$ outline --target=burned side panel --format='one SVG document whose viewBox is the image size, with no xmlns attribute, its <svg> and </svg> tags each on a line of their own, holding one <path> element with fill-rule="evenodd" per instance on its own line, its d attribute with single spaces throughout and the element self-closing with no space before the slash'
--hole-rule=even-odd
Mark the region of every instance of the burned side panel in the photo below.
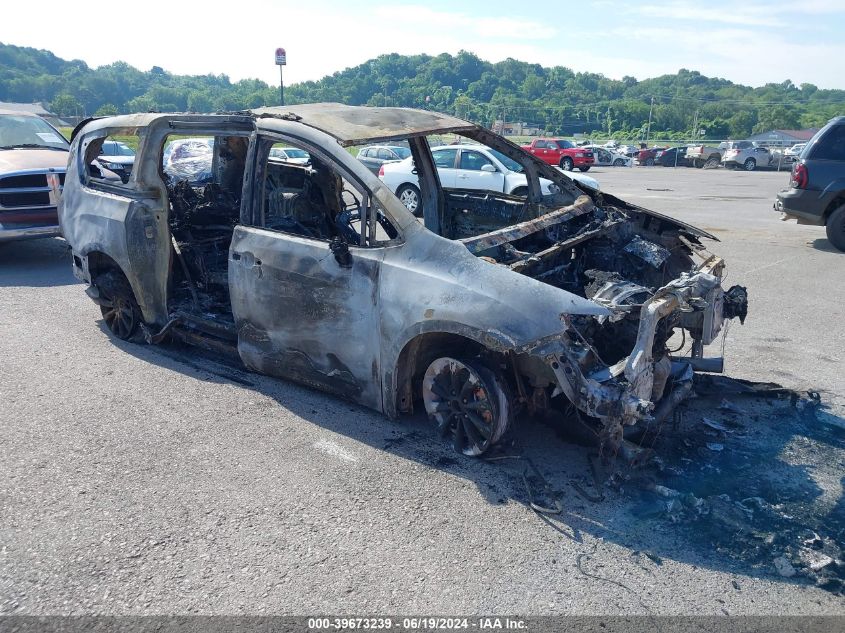
<svg viewBox="0 0 845 633">
<path fill-rule="evenodd" d="M 379 251 L 362 248 L 350 248 L 353 266 L 346 268 L 340 265 L 325 242 L 267 230 L 239 226 L 235 228 L 229 255 L 229 289 L 238 340 L 238 352 L 246 365 L 260 372 L 285 377 L 341 396 L 381 410 L 378 303 Z"/>
<path fill-rule="evenodd" d="M 92 154 L 96 155 L 103 140 L 113 129 L 106 128 L 78 136 L 72 146 L 66 182 L 74 180 L 74 186 L 66 187 L 60 207 L 60 218 L 65 236 L 82 266 L 77 272 L 88 284 L 93 281 L 87 258 L 104 256 L 120 267 L 131 286 L 145 319 L 149 322 L 164 321 L 166 316 L 166 287 L 169 262 L 167 215 L 159 191 L 135 179 L 128 188 L 92 177 L 86 166 Z M 142 146 L 147 140 L 145 130 L 139 135 Z"/>
</svg>

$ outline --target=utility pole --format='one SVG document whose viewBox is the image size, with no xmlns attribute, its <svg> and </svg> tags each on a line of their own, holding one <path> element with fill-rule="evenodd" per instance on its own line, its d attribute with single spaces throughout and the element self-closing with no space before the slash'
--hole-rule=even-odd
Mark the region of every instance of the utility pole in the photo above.
<svg viewBox="0 0 845 633">
<path fill-rule="evenodd" d="M 651 97 L 651 102 L 649 114 L 646 136 L 646 146 L 649 140 L 650 134 L 650 128 L 652 120 L 652 114 L 654 102 L 654 96 Z"/>
<path fill-rule="evenodd" d="M 283 74 L 283 66 L 286 65 L 286 52 L 284 48 L 277 48 L 275 54 L 275 63 L 279 66 L 280 72 L 280 105 L 284 107 L 284 97 Z"/>
</svg>

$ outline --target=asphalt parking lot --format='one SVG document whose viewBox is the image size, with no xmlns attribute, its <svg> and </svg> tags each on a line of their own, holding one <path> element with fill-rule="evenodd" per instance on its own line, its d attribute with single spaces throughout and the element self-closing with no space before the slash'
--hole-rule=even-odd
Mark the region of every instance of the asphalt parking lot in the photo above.
<svg viewBox="0 0 845 633">
<path fill-rule="evenodd" d="M 184 349 L 123 344 L 108 337 L 97 309 L 73 278 L 65 243 L 60 240 L 0 244 L 0 425 L 0 614 L 347 613 L 697 614 L 844 614 L 840 585 L 819 586 L 807 575 L 781 577 L 771 561 L 789 546 L 773 531 L 771 548 L 740 556 L 732 545 L 747 536 L 741 527 L 722 524 L 714 540 L 696 538 L 697 526 L 637 511 L 642 501 L 632 481 L 593 503 L 577 493 L 572 482 L 588 483 L 585 448 L 569 444 L 542 423 L 521 422 L 524 433 L 489 462 L 462 457 L 436 438 L 422 417 L 397 422 L 296 385 L 231 368 Z M 788 181 L 788 174 L 656 167 L 591 169 L 605 191 L 700 226 L 721 238 L 712 248 L 728 261 L 728 283 L 748 286 L 751 304 L 746 325 L 732 324 L 724 348 L 730 377 L 778 383 L 797 392 L 818 391 L 825 410 L 790 427 L 781 402 L 765 415 L 738 416 L 744 431 L 724 434 L 719 454 L 697 446 L 684 465 L 722 477 L 724 486 L 752 485 L 779 461 L 803 482 L 790 498 L 832 528 L 829 537 L 843 545 L 843 418 L 845 414 L 845 255 L 829 245 L 822 229 L 781 222 L 771 208 L 775 192 Z M 770 460 L 730 481 L 729 453 L 764 435 L 778 438 Z M 551 519 L 529 509 L 526 483 L 559 500 L 564 511 Z"/>
</svg>

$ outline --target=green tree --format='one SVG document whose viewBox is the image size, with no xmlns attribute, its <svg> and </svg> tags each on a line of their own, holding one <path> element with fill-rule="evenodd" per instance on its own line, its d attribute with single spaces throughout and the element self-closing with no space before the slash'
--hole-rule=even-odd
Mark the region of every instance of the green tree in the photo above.
<svg viewBox="0 0 845 633">
<path fill-rule="evenodd" d="M 522 94 L 525 98 L 533 100 L 542 97 L 546 87 L 545 82 L 542 77 L 532 74 L 526 77 L 522 84 L 521 89 Z"/>
<path fill-rule="evenodd" d="M 157 109 L 154 101 L 150 98 L 146 96 L 138 96 L 126 102 L 125 108 L 127 112 L 133 113 L 138 112 L 145 112 L 154 111 Z"/>
<path fill-rule="evenodd" d="M 112 104 L 108 103 L 100 106 L 95 112 L 95 116 L 112 116 L 118 114 L 118 110 L 116 106 Z"/>
<path fill-rule="evenodd" d="M 50 104 L 50 109 L 59 116 L 75 116 L 82 113 L 82 105 L 76 98 L 69 94 L 63 93 L 64 94 L 57 95 Z"/>
<path fill-rule="evenodd" d="M 759 109 L 758 120 L 752 130 L 756 133 L 763 132 L 775 129 L 796 129 L 799 125 L 799 115 L 794 107 L 778 105 Z"/>
<path fill-rule="evenodd" d="M 740 139 L 750 135 L 757 120 L 755 114 L 747 110 L 741 110 L 728 119 L 729 134 L 732 139 Z"/>
<path fill-rule="evenodd" d="M 197 112 L 201 113 L 210 112 L 212 108 L 212 100 L 208 93 L 200 91 L 193 91 L 189 93 L 187 100 L 187 110 L 193 112 Z"/>
<path fill-rule="evenodd" d="M 596 73 L 576 72 L 562 66 L 548 68 L 510 58 L 493 64 L 465 50 L 455 55 L 383 55 L 320 79 L 286 86 L 284 95 L 288 103 L 331 101 L 358 104 L 424 107 L 426 96 L 431 96 L 430 108 L 455 113 L 488 126 L 500 117 L 536 123 L 556 134 L 602 130 L 601 134 L 636 135 L 646 125 L 653 96 L 652 129 L 662 134 L 689 135 L 696 112 L 709 138 L 748 136 L 754 130 L 793 127 L 819 127 L 833 116 L 845 114 L 845 91 L 822 89 L 806 82 L 799 87 L 789 80 L 753 88 L 687 69 L 639 81 L 628 75 L 617 81 Z M 200 111 L 233 110 L 278 102 L 278 88 L 256 79 L 245 79 L 234 83 L 225 75 L 174 75 L 158 65 L 145 72 L 119 61 L 93 69 L 80 60 L 64 60 L 46 51 L 0 44 L 0 100 L 50 103 L 53 110 L 66 116 L 111 110 L 112 105 L 122 112 L 157 110 Z"/>
</svg>

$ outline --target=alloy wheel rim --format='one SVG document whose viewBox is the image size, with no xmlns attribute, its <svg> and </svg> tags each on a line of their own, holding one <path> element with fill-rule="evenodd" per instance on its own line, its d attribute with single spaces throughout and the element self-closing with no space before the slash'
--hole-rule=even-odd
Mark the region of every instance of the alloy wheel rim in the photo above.
<svg viewBox="0 0 845 633">
<path fill-rule="evenodd" d="M 123 339 L 129 336 L 132 330 L 134 318 L 132 309 L 128 302 L 123 298 L 116 298 L 112 300 L 112 305 L 103 315 L 107 325 L 114 334 Z"/>
<path fill-rule="evenodd" d="M 489 388 L 473 369 L 458 360 L 450 358 L 442 358 L 435 361 L 426 371 L 423 381 L 423 397 L 427 413 L 431 419 L 437 423 L 438 430 L 442 436 L 451 435 L 455 450 L 470 456 L 483 453 L 493 442 L 496 430 L 497 412 L 496 402 Z"/>
<path fill-rule="evenodd" d="M 414 191 L 410 189 L 405 189 L 402 193 L 400 197 L 400 201 L 404 204 L 409 211 L 413 212 L 417 209 L 418 203 L 417 195 Z"/>
</svg>

